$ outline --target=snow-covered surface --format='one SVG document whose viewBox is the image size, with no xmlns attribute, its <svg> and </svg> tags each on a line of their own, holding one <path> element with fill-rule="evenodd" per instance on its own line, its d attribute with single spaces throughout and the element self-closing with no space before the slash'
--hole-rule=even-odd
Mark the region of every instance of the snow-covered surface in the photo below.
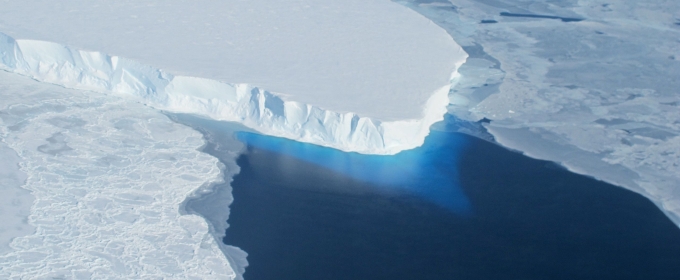
<svg viewBox="0 0 680 280">
<path fill-rule="evenodd" d="M 27 222 L 35 230 L 16 236 L 10 243 L 11 251 L 0 252 L 0 279 L 232 279 L 241 277 L 235 274 L 223 252 L 226 247 L 215 240 L 206 221 L 197 215 L 180 215 L 180 206 L 187 196 L 202 186 L 220 181 L 222 175 L 217 159 L 199 151 L 204 142 L 200 133 L 172 121 L 156 110 L 119 97 L 99 93 L 68 89 L 34 81 L 18 75 L 0 71 L 0 150 L 3 156 L 2 167 L 20 164 L 21 172 L 0 172 L 0 182 L 26 182 L 22 187 L 35 197 Z M 12 158 L 6 147 L 10 148 L 19 158 Z"/>
<path fill-rule="evenodd" d="M 431 19 L 448 31 L 471 57 L 460 70 L 462 78 L 452 94 L 450 112 L 461 118 L 471 120 L 490 119 L 487 129 L 500 144 L 521 151 L 533 157 L 555 161 L 576 172 L 589 175 L 643 194 L 660 206 L 676 224 L 680 225 L 680 1 L 572 0 L 538 2 L 517 0 L 413 0 L 404 3 Z M 504 13 L 543 15 L 584 20 L 567 22 L 557 19 L 500 16 Z"/>
<path fill-rule="evenodd" d="M 446 95 L 457 69 L 467 56 L 445 31 L 421 15 L 388 0 L 298 1 L 255 0 L 251 1 L 164 1 L 156 0 L 126 1 L 80 0 L 52 3 L 37 0 L 4 0 L 0 12 L 0 31 L 18 40 L 18 44 L 1 43 L 5 63 L 10 70 L 45 81 L 73 87 L 129 93 L 152 98 L 150 106 L 182 112 L 200 113 L 220 120 L 239 121 L 260 132 L 351 151 L 389 154 L 420 145 L 431 124 L 442 119 L 447 104 Z"/>
<path fill-rule="evenodd" d="M 21 187 L 25 182 L 27 175 L 19 170 L 19 164 L 21 160 L 14 151 L 3 142 L 3 138 L 0 138 L 0 254 L 8 253 L 11 249 L 9 244 L 13 238 L 30 234 L 36 229 L 29 225 L 27 219 L 30 213 L 30 208 L 34 200 L 29 191 Z"/>
</svg>

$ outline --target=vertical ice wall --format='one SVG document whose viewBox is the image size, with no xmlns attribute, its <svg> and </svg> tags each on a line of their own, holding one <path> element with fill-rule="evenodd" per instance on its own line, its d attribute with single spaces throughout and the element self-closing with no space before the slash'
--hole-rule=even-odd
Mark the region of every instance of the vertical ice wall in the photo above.
<svg viewBox="0 0 680 280">
<path fill-rule="evenodd" d="M 392 154 L 421 145 L 432 124 L 443 119 L 448 101 L 448 91 L 459 75 L 453 72 L 449 83 L 434 91 L 424 105 L 421 118 L 385 121 L 350 113 L 333 112 L 313 105 L 283 99 L 277 94 L 246 84 L 232 84 L 194 77 L 174 76 L 161 70 L 120 57 L 73 49 L 54 43 L 30 40 L 17 40 L 0 33 L 0 60 L 2 69 L 31 77 L 37 80 L 73 88 L 116 93 L 135 97 L 140 102 L 158 109 L 184 113 L 192 113 L 219 120 L 236 121 L 263 133 L 354 152 L 380 154 Z M 460 49 L 454 49 L 459 58 L 455 70 L 463 64 L 467 55 Z M 343 99 L 342 95 L 328 98 Z"/>
</svg>

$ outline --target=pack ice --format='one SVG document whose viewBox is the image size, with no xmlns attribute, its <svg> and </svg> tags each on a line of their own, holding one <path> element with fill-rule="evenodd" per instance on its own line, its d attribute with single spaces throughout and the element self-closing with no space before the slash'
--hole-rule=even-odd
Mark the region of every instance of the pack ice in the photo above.
<svg viewBox="0 0 680 280">
<path fill-rule="evenodd" d="M 680 81 L 680 1 L 585 0 L 553 1 L 546 2 L 517 0 L 479 1 L 472 0 L 438 1 L 407 0 L 409 6 L 446 28 L 470 56 L 460 70 L 461 80 L 452 93 L 450 112 L 460 118 L 475 121 L 486 118 L 492 121 L 485 127 L 500 145 L 524 152 L 528 156 L 557 162 L 574 172 L 588 175 L 642 194 L 658 205 L 676 224 L 680 225 Z M 507 16 L 508 12 L 527 16 Z"/>
<path fill-rule="evenodd" d="M 135 102 L 106 94 L 69 89 L 35 81 L 0 70 L 0 153 L 3 157 L 0 174 L 0 191 L 3 203 L 0 210 L 0 279 L 239 279 L 239 262 L 222 252 L 235 252 L 236 248 L 226 246 L 214 238 L 209 224 L 201 217 L 181 214 L 179 207 L 189 194 L 205 185 L 221 180 L 221 169 L 216 159 L 198 150 L 204 143 L 200 133 L 170 120 L 158 111 Z"/>
<path fill-rule="evenodd" d="M 55 4 L 34 0 L 5 1 L 0 12 L 0 41 L 0 64 L 6 70 L 72 88 L 121 93 L 141 98 L 141 102 L 156 108 L 175 112 L 194 113 L 220 120 L 237 121 L 263 133 L 360 153 L 391 154 L 421 145 L 432 123 L 441 120 L 446 112 L 449 89 L 467 55 L 443 29 L 417 13 L 387 0 L 291 1 L 254 0 L 250 1 L 94 1 L 78 0 Z"/>
</svg>

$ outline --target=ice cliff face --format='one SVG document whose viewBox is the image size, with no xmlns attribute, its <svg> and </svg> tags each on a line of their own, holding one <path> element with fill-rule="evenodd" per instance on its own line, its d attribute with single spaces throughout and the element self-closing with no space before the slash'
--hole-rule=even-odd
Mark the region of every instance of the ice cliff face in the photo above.
<svg viewBox="0 0 680 280">
<path fill-rule="evenodd" d="M 28 40 L 16 40 L 0 32 L 0 68 L 45 82 L 56 84 L 71 88 L 130 95 L 139 98 L 141 102 L 158 109 L 176 112 L 197 114 L 218 120 L 239 122 L 262 133 L 353 152 L 379 154 L 392 154 L 421 145 L 432 124 L 443 119 L 449 101 L 447 96 L 452 84 L 444 85 L 431 95 L 424 109 L 421 118 L 395 121 L 382 121 L 348 112 L 334 112 L 312 105 L 284 99 L 277 94 L 248 84 L 233 84 L 193 77 L 175 76 L 162 70 L 127 59 L 96 52 L 79 50 L 51 42 Z M 454 83 L 458 75 L 457 70 L 465 61 L 467 57 L 460 49 L 461 54 L 450 80 Z"/>
</svg>

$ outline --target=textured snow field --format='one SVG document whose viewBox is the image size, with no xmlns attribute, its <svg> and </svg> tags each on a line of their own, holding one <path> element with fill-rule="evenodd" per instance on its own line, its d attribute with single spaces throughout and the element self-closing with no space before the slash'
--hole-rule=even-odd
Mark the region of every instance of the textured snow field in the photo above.
<svg viewBox="0 0 680 280">
<path fill-rule="evenodd" d="M 11 250 L 9 244 L 13 238 L 26 235 L 33 233 L 35 229 L 29 224 L 26 219 L 30 213 L 30 209 L 34 199 L 30 192 L 22 187 L 26 179 L 26 175 L 19 170 L 19 165 L 20 159 L 14 150 L 10 148 L 4 143 L 2 138 L 0 138 L 0 254 L 5 254 Z"/>
<path fill-rule="evenodd" d="M 370 153 L 391 154 L 421 145 L 431 124 L 442 119 L 447 103 L 446 97 L 457 69 L 468 57 L 444 30 L 419 14 L 388 0 L 296 1 L 253 0 L 249 1 L 171 1 L 151 0 L 131 1 L 77 0 L 53 3 L 36 0 L 4 0 L 0 12 L 0 31 L 20 42 L 15 48 L 10 41 L 0 44 L 0 55 L 4 52 L 5 66 L 12 71 L 69 87 L 124 92 L 143 96 L 154 95 L 179 94 L 202 100 L 182 100 L 185 110 L 222 120 L 240 121 L 250 127 L 264 133 L 346 150 Z M 266 92 L 262 97 L 233 96 L 239 85 Z M 129 88 L 115 87 L 122 78 Z M 168 110 L 168 103 L 151 103 Z M 115 73 L 123 68 L 121 79 Z M 119 66 L 118 57 L 127 62 Z M 132 60 L 138 67 L 130 66 Z"/>
<path fill-rule="evenodd" d="M 641 193 L 659 205 L 676 224 L 680 225 L 680 2 L 671 0 L 641 1 L 610 0 L 604 1 L 569 0 L 540 2 L 515 0 L 484 0 L 420 1 L 416 0 L 403 3 L 433 20 L 448 31 L 471 57 L 460 70 L 462 78 L 451 96 L 450 112 L 463 119 L 474 120 L 485 118 L 493 120 L 486 128 L 503 145 L 523 152 L 530 156 L 558 162 L 575 172 L 588 175 Z M 500 16 L 501 12 L 555 16 L 584 20 L 567 22 L 557 19 L 508 17 Z M 498 22 L 482 24 L 482 20 Z"/>
<path fill-rule="evenodd" d="M 222 180 L 218 160 L 197 150 L 204 144 L 200 133 L 173 122 L 157 111 L 132 100 L 92 92 L 73 90 L 38 82 L 13 74 L 0 71 L 0 148 L 3 158 L 1 177 L 3 199 L 11 199 L 7 191 L 25 180 L 24 188 L 34 196 L 30 214 L 19 207 L 17 213 L 25 216 L 19 222 L 3 220 L 3 227 L 20 225 L 24 228 L 34 227 L 35 231 L 16 231 L 10 234 L 17 236 L 9 245 L 12 249 L 0 251 L 0 278 L 7 279 L 171 279 L 233 279 L 238 277 L 231 268 L 220 246 L 213 237 L 205 220 L 195 215 L 180 215 L 180 205 L 189 194 L 203 186 Z M 15 199 L 23 204 L 32 202 L 32 197 L 22 194 Z M 18 162 L 22 172 L 9 172 Z M 8 232 L 3 230 L 0 241 L 5 241 Z M 3 219 L 7 219 L 5 207 L 3 203 Z M 20 158 L 12 157 L 14 150 Z"/>
</svg>

